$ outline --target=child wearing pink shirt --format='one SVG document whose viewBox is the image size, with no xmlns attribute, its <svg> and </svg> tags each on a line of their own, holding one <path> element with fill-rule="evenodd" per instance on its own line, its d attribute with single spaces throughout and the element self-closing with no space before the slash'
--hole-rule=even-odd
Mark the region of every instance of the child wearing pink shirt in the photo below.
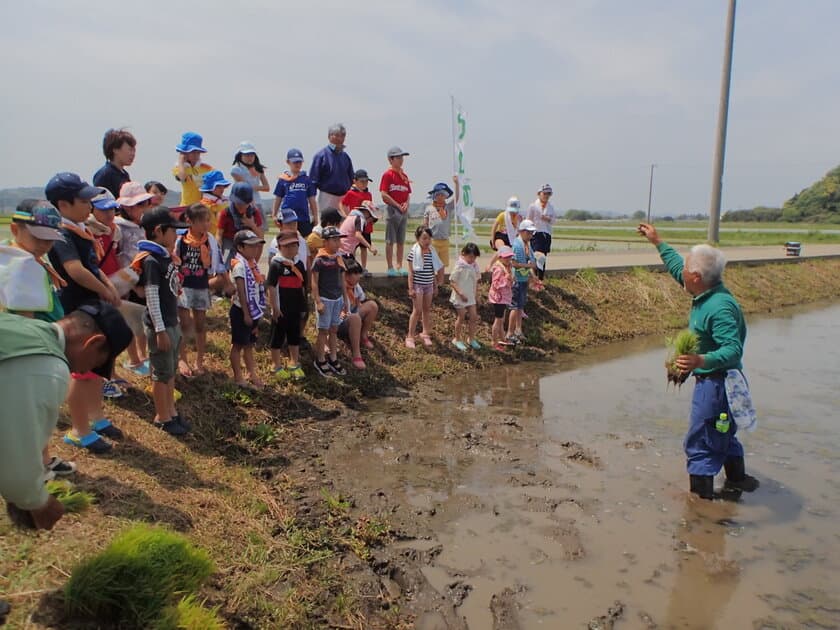
<svg viewBox="0 0 840 630">
<path fill-rule="evenodd" d="M 505 246 L 500 246 L 495 260 L 491 266 L 491 282 L 489 292 L 489 302 L 493 305 L 494 313 L 494 322 L 491 330 L 493 348 L 498 351 L 504 351 L 508 345 L 505 341 L 504 321 L 505 313 L 512 300 L 512 292 L 514 280 L 512 267 L 511 263 L 514 255 L 512 248 Z"/>
</svg>

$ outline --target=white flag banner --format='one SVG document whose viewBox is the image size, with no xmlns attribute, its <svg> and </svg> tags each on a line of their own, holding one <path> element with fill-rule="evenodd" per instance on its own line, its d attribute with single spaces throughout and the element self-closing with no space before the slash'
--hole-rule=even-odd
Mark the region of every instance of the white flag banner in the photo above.
<svg viewBox="0 0 840 630">
<path fill-rule="evenodd" d="M 453 109 L 454 119 L 453 123 L 454 133 L 454 145 L 456 170 L 460 185 L 461 194 L 456 206 L 456 215 L 463 228 L 463 237 L 468 238 L 474 238 L 475 234 L 472 225 L 475 219 L 475 209 L 471 181 L 467 173 L 465 162 L 465 146 L 467 135 L 467 114 L 460 104 L 455 103 Z"/>
</svg>

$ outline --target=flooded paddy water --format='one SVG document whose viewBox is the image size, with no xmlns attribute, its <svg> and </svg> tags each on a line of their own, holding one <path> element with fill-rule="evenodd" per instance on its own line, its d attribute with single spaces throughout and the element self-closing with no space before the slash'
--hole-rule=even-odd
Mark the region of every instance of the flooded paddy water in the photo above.
<svg viewBox="0 0 840 630">
<path fill-rule="evenodd" d="M 410 567 L 421 573 L 437 598 L 418 605 L 417 628 L 525 629 L 546 628 L 840 628 L 840 422 L 840 353 L 835 349 L 840 332 L 840 307 L 833 304 L 750 321 L 744 364 L 760 417 L 758 430 L 743 437 L 749 470 L 761 480 L 761 489 L 736 501 L 696 501 L 689 496 L 681 446 L 694 379 L 677 391 L 665 388 L 663 340 L 658 337 L 611 345 L 550 364 L 525 364 L 438 381 L 421 392 L 423 403 L 413 398 L 380 400 L 344 438 L 333 442 L 326 464 L 364 510 L 385 514 L 402 539 L 393 544 L 403 563 L 392 562 L 384 586 L 411 599 L 423 590 L 407 576 Z"/>
</svg>

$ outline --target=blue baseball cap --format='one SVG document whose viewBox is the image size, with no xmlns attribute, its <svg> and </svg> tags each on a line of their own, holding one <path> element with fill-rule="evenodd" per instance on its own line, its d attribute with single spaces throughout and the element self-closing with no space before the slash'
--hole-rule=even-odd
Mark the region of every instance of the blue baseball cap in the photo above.
<svg viewBox="0 0 840 630">
<path fill-rule="evenodd" d="M 216 186 L 222 185 L 223 186 L 230 186 L 231 182 L 225 179 L 224 174 L 218 170 L 212 170 L 205 174 L 202 179 L 202 186 L 198 189 L 202 192 L 212 192 Z"/>
<path fill-rule="evenodd" d="M 103 189 L 101 193 L 92 199 L 91 202 L 94 208 L 100 210 L 109 210 L 118 208 L 120 204 L 116 200 L 112 193 L 108 189 Z"/>
<path fill-rule="evenodd" d="M 203 139 L 200 134 L 193 132 L 185 132 L 182 136 L 181 143 L 176 146 L 176 151 L 183 153 L 187 153 L 193 151 L 206 152 L 202 145 Z"/>
<path fill-rule="evenodd" d="M 439 182 L 434 185 L 432 190 L 428 193 L 432 198 L 439 193 L 445 193 L 447 197 L 451 197 L 454 193 L 450 187 L 446 183 L 442 182 Z"/>
<path fill-rule="evenodd" d="M 232 202 L 237 202 L 247 204 L 253 203 L 253 188 L 249 183 L 242 181 L 233 184 L 230 193 L 230 198 Z"/>
<path fill-rule="evenodd" d="M 89 201 L 101 193 L 101 188 L 90 185 L 81 179 L 78 174 L 67 172 L 63 172 L 55 175 L 50 179 L 45 188 L 45 196 L 54 206 L 59 199 L 78 198 Z"/>
<path fill-rule="evenodd" d="M 299 149 L 293 148 L 287 151 L 286 159 L 290 162 L 303 162 L 304 160 L 303 153 Z"/>
<path fill-rule="evenodd" d="M 280 221 L 282 224 L 286 224 L 299 221 L 298 217 L 295 211 L 289 208 L 282 208 L 280 212 Z"/>
</svg>

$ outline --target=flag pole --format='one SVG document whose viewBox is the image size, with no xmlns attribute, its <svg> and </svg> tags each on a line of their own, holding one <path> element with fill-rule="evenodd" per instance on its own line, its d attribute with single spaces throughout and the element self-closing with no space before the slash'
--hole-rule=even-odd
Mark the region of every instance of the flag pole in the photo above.
<svg viewBox="0 0 840 630">
<path fill-rule="evenodd" d="M 457 134 L 455 114 L 455 102 L 454 95 L 450 94 L 451 112 L 452 150 L 452 162 L 453 164 L 452 173 L 457 174 L 458 167 L 456 155 L 457 151 Z M 460 241 L 459 216 L 459 212 L 460 198 L 455 200 L 454 209 L 455 210 L 453 220 L 455 228 L 455 245 L 457 253 Z"/>
</svg>

